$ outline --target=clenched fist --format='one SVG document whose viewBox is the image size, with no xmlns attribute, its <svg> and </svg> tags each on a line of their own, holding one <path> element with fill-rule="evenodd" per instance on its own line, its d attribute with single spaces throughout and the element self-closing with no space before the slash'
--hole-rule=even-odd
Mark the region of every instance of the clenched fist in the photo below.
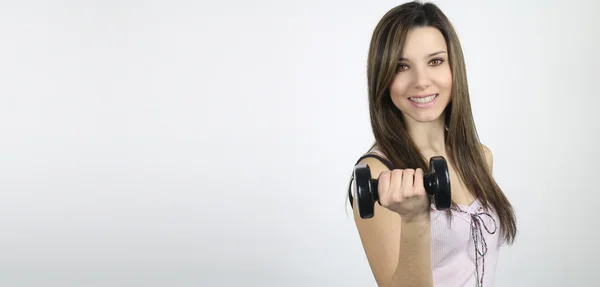
<svg viewBox="0 0 600 287">
<path fill-rule="evenodd" d="M 378 184 L 379 202 L 384 207 L 399 214 L 403 220 L 409 221 L 421 217 L 426 216 L 429 211 L 429 197 L 425 190 L 423 181 L 424 173 L 422 169 L 396 169 L 389 171 L 383 171 L 378 178 Z"/>
</svg>

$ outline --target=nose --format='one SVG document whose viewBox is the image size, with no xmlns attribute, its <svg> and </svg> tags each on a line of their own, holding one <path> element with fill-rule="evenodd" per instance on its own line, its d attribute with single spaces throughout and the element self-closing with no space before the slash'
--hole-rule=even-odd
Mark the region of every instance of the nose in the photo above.
<svg viewBox="0 0 600 287">
<path fill-rule="evenodd" d="M 431 80 L 426 68 L 417 68 L 415 74 L 415 88 L 419 90 L 424 90 L 430 86 L 431 84 Z"/>
</svg>

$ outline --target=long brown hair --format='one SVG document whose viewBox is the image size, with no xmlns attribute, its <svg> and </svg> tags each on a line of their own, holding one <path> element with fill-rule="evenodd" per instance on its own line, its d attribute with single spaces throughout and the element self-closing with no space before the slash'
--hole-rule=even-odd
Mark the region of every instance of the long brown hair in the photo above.
<svg viewBox="0 0 600 287">
<path fill-rule="evenodd" d="M 451 100 L 445 111 L 445 123 L 448 128 L 445 137 L 448 160 L 474 196 L 480 199 L 485 208 L 492 208 L 498 215 L 500 222 L 500 228 L 506 242 L 512 244 L 516 235 L 516 220 L 512 206 L 492 176 L 487 167 L 485 154 L 480 144 L 472 114 L 464 59 L 460 43 L 452 24 L 440 9 L 434 4 L 414 1 L 397 6 L 386 13 L 377 25 L 372 36 L 367 62 L 368 97 L 371 125 L 375 140 L 375 144 L 388 158 L 395 168 L 421 168 L 425 171 L 429 170 L 428 162 L 419 151 L 405 128 L 402 112 L 395 106 L 390 97 L 389 88 L 398 70 L 398 64 L 409 29 L 416 27 L 435 27 L 443 34 L 447 45 L 452 78 Z"/>
</svg>

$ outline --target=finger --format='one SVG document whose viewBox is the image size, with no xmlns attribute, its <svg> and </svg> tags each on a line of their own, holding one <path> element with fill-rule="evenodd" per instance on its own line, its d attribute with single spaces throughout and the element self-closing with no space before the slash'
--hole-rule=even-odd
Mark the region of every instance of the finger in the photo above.
<svg viewBox="0 0 600 287">
<path fill-rule="evenodd" d="M 383 206 L 387 206 L 387 200 L 386 200 L 388 196 L 390 185 L 390 181 L 391 175 L 389 171 L 385 171 L 381 172 L 378 178 L 378 184 L 377 188 L 379 199 L 379 204 Z"/>
<path fill-rule="evenodd" d="M 419 168 L 415 170 L 414 181 L 414 185 L 413 185 L 415 192 L 416 195 L 423 195 L 425 190 L 424 189 L 424 185 L 423 181 L 424 177 L 424 171 L 420 168 Z"/>
<path fill-rule="evenodd" d="M 414 186 L 413 188 L 414 182 L 414 176 L 415 170 L 413 169 L 406 169 L 404 172 L 403 181 L 402 186 L 403 184 L 403 190 L 404 196 L 409 197 L 414 196 Z"/>
<path fill-rule="evenodd" d="M 390 199 L 392 199 L 396 202 L 400 201 L 403 197 L 402 190 L 402 182 L 404 175 L 404 171 L 401 169 L 396 169 L 391 172 L 391 176 L 389 193 Z"/>
</svg>

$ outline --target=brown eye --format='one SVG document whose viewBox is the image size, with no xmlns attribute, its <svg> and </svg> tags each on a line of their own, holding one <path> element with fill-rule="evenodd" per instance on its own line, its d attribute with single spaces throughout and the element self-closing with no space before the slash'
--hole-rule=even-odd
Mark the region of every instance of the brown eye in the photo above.
<svg viewBox="0 0 600 287">
<path fill-rule="evenodd" d="M 433 59 L 430 63 L 434 65 L 435 66 L 439 65 L 443 63 L 443 60 L 438 58 L 439 59 Z"/>
<path fill-rule="evenodd" d="M 403 71 L 409 68 L 408 67 L 408 66 L 404 64 L 399 64 L 397 70 L 398 71 Z"/>
</svg>

